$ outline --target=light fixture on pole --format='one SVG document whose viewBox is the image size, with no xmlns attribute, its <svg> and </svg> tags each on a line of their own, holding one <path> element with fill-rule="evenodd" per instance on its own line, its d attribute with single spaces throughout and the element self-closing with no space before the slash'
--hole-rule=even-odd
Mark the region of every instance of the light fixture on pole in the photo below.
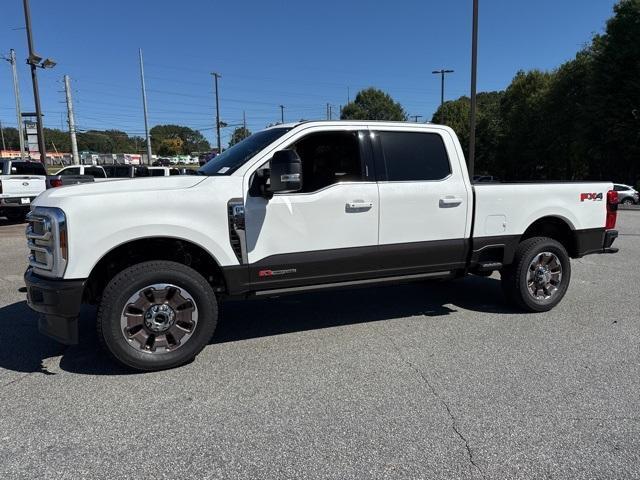
<svg viewBox="0 0 640 480">
<path fill-rule="evenodd" d="M 29 56 L 26 63 L 30 66 L 33 89 L 38 139 L 38 147 L 40 154 L 40 162 L 46 163 L 46 149 L 43 128 L 42 114 L 37 77 L 37 68 L 41 68 L 45 69 L 52 68 L 57 64 L 52 59 L 48 58 L 43 61 L 42 57 L 35 53 L 34 49 L 31 22 L 29 0 L 23 0 L 24 13 L 28 44 Z"/>
</svg>

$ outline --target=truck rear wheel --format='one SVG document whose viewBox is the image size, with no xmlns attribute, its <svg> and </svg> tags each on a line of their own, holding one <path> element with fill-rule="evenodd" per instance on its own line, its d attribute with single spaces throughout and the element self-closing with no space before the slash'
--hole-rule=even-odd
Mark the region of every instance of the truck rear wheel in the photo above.
<svg viewBox="0 0 640 480">
<path fill-rule="evenodd" d="M 215 330 L 218 312 L 216 297 L 209 283 L 196 271 L 179 263 L 167 261 L 150 261 L 134 265 L 117 274 L 105 288 L 98 311 L 97 322 L 98 337 L 106 348 L 120 363 L 137 370 L 150 371 L 175 367 L 190 361 L 207 345 Z"/>
<path fill-rule="evenodd" d="M 504 268 L 501 272 L 503 290 L 507 298 L 518 307 L 531 312 L 541 312 L 551 310 L 561 301 L 567 290 L 570 281 L 571 273 L 570 259 L 564 246 L 555 240 L 547 237 L 534 237 L 524 241 L 518 246 L 512 264 Z"/>
</svg>

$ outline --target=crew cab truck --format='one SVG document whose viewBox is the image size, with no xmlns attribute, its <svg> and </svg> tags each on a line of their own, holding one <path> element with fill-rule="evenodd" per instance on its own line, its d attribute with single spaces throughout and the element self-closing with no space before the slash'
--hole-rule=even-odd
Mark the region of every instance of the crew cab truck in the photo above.
<svg viewBox="0 0 640 480">
<path fill-rule="evenodd" d="M 42 192 L 46 189 L 46 179 L 47 173 L 43 164 L 39 162 L 5 159 L 0 161 L 0 216 L 5 216 L 11 221 L 18 221 L 23 220 L 29 211 L 31 202 Z"/>
<path fill-rule="evenodd" d="M 571 277 L 570 259 L 593 253 L 614 253 L 617 200 L 611 183 L 470 184 L 460 143 L 452 130 L 445 126 L 408 123 L 351 121 L 326 121 L 280 125 L 258 132 L 212 159 L 194 176 L 177 176 L 83 185 L 47 191 L 33 203 L 26 235 L 31 253 L 25 277 L 29 305 L 41 315 L 40 331 L 68 344 L 78 342 L 78 316 L 82 302 L 98 304 L 97 328 L 100 341 L 119 362 L 139 370 L 155 370 L 181 365 L 196 356 L 212 337 L 218 318 L 218 304 L 227 297 L 244 298 L 377 283 L 461 277 L 467 274 L 487 275 L 499 269 L 507 299 L 525 311 L 540 312 L 553 308 L 565 296 Z"/>
</svg>

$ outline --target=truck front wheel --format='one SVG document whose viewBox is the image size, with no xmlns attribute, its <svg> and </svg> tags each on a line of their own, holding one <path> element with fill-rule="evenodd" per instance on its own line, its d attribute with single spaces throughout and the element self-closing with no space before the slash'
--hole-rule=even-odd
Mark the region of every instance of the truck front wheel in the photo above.
<svg viewBox="0 0 640 480">
<path fill-rule="evenodd" d="M 503 290 L 507 298 L 518 307 L 531 312 L 541 312 L 550 310 L 560 302 L 566 293 L 570 281 L 571 273 L 570 260 L 566 250 L 562 244 L 548 237 L 534 237 L 521 242 L 516 251 L 513 263 L 501 270 L 502 284 Z"/>
<path fill-rule="evenodd" d="M 207 344 L 213 335 L 217 322 L 217 302 L 213 290 L 207 281 L 196 271 L 179 263 L 167 261 L 150 261 L 134 265 L 117 274 L 109 283 L 103 293 L 97 316 L 98 337 L 106 348 L 120 363 L 137 370 L 150 371 L 176 367 L 192 360 Z"/>
</svg>

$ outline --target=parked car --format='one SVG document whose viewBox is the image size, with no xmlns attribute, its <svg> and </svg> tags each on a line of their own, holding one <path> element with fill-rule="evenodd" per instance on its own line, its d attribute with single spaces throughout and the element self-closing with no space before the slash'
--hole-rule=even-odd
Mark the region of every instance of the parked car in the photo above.
<svg viewBox="0 0 640 480">
<path fill-rule="evenodd" d="M 639 192 L 632 187 L 624 184 L 614 184 L 614 190 L 618 192 L 618 196 L 620 204 L 629 205 L 640 204 L 640 197 Z"/>
<path fill-rule="evenodd" d="M 126 178 L 149 177 L 149 172 L 148 167 L 143 165 L 136 165 L 116 164 L 106 165 L 102 165 L 102 166 L 108 178 Z"/>
<path fill-rule="evenodd" d="M 27 233 L 31 256 L 25 276 L 30 307 L 45 316 L 39 325 L 42 332 L 70 345 L 78 341 L 78 319 L 81 303 L 98 303 L 97 335 L 116 360 L 138 370 L 155 370 L 178 366 L 193 359 L 208 343 L 216 328 L 219 302 L 226 298 L 266 297 L 313 290 L 430 279 L 446 279 L 500 271 L 505 296 L 523 311 L 540 312 L 552 309 L 565 296 L 571 277 L 571 259 L 594 253 L 615 253 L 617 194 L 611 182 L 499 184 L 471 184 L 461 146 L 452 128 L 429 124 L 363 121 L 328 121 L 279 125 L 254 134 L 208 162 L 196 175 L 131 182 L 107 182 L 45 192 L 34 202 Z"/>
<path fill-rule="evenodd" d="M 163 167 L 157 166 L 148 167 L 149 176 L 166 176 L 179 175 L 180 173 L 178 168 Z"/>
<path fill-rule="evenodd" d="M 83 176 L 85 175 L 93 177 L 97 182 L 103 181 L 107 179 L 107 175 L 104 168 L 98 165 L 71 165 L 63 168 L 54 174 L 60 176 Z"/>
<path fill-rule="evenodd" d="M 5 159 L 0 160 L 0 216 L 4 216 L 13 221 L 21 221 L 29 211 L 31 203 L 38 195 L 46 189 L 46 177 L 47 173 L 43 164 L 39 162 Z"/>
<path fill-rule="evenodd" d="M 169 166 L 171 165 L 171 161 L 169 158 L 165 158 L 163 157 L 158 159 L 151 164 L 154 166 Z"/>
</svg>

